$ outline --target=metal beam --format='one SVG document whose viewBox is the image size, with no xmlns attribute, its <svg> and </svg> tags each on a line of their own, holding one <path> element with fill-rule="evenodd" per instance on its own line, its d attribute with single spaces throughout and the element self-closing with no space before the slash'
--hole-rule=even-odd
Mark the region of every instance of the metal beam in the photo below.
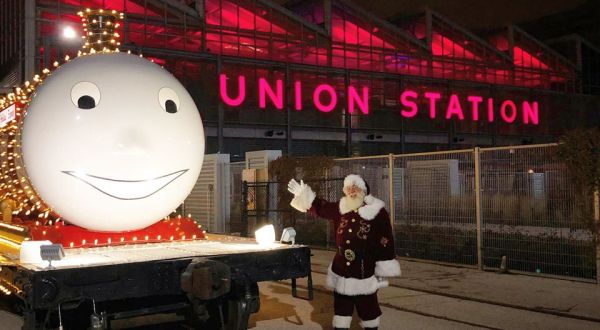
<svg viewBox="0 0 600 330">
<path fill-rule="evenodd" d="M 560 60 L 565 64 L 575 69 L 577 68 L 575 63 L 574 63 L 562 55 L 545 44 L 522 29 L 515 25 L 511 25 L 513 32 L 513 37 L 515 32 L 516 32 L 524 36 L 532 42 Z"/>
<path fill-rule="evenodd" d="M 218 104 L 218 112 L 217 135 L 217 148 L 219 153 L 225 153 L 224 148 L 224 137 L 223 133 L 224 125 L 224 108 L 223 103 L 219 99 Z M 220 56 L 217 60 L 216 70 L 217 72 L 217 77 L 219 77 L 222 69 L 222 62 Z"/>
<path fill-rule="evenodd" d="M 148 3 L 155 3 L 157 4 L 162 2 L 163 3 L 177 10 L 173 13 L 177 13 L 177 11 L 182 12 L 193 17 L 195 17 L 199 18 L 200 14 L 193 8 L 191 8 L 187 6 L 180 2 L 171 0 L 145 0 L 147 4 Z"/>
<path fill-rule="evenodd" d="M 499 56 L 505 60 L 510 64 L 513 64 L 512 58 L 506 54 L 500 51 L 495 47 L 486 41 L 457 24 L 440 14 L 432 10 L 428 9 L 428 12 L 437 20 L 439 20 L 449 25 L 453 28 L 457 30 L 469 38 L 472 39 L 485 48 L 490 51 Z"/>
<path fill-rule="evenodd" d="M 474 162 L 475 198 L 476 227 L 476 232 L 477 260 L 477 265 L 479 270 L 484 270 L 483 256 L 482 247 L 483 249 L 482 232 L 482 219 L 481 196 L 481 176 L 480 153 L 480 148 L 476 147 L 473 151 Z"/>
<path fill-rule="evenodd" d="M 346 131 L 346 138 L 347 156 L 350 157 L 352 156 L 352 120 L 351 115 L 347 106 L 348 102 L 348 96 L 346 92 L 343 100 L 345 104 L 343 114 L 344 112 L 344 120 Z M 347 70 L 344 78 L 345 84 L 345 91 L 348 91 L 348 85 L 349 87 L 350 78 Z"/>
<path fill-rule="evenodd" d="M 286 71 L 285 75 L 286 83 L 286 101 L 287 99 L 286 106 L 286 147 L 288 156 L 292 156 L 292 120 L 291 116 L 292 110 L 292 99 L 293 89 L 290 76 L 290 71 L 289 66 L 286 66 Z"/>
<path fill-rule="evenodd" d="M 363 9 L 349 1 L 331 0 L 335 6 L 339 7 L 343 10 L 347 10 L 351 11 L 355 15 L 361 17 L 369 21 L 373 22 L 380 27 L 386 29 L 394 35 L 407 42 L 408 42 L 417 48 L 427 52 L 427 53 L 431 53 L 430 45 L 427 45 L 420 40 L 416 38 L 412 35 L 393 24 L 376 16 L 369 12 Z"/>
<path fill-rule="evenodd" d="M 302 24 L 319 33 L 325 36 L 329 36 L 328 32 L 324 29 L 313 23 L 309 22 L 303 18 L 297 15 L 291 11 L 281 6 L 276 4 L 269 0 L 255 0 L 256 2 L 268 7 L 284 15 L 297 22 Z"/>
<path fill-rule="evenodd" d="M 36 13 L 35 0 L 25 0 L 24 21 L 24 28 L 23 33 L 24 41 L 22 58 L 23 56 L 23 77 L 21 77 L 22 81 L 31 79 L 35 73 L 35 58 L 36 46 L 35 48 Z"/>
</svg>

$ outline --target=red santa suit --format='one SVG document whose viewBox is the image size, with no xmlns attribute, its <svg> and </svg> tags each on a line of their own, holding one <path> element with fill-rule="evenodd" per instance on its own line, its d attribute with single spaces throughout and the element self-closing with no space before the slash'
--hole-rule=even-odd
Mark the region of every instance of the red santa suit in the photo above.
<svg viewBox="0 0 600 330">
<path fill-rule="evenodd" d="M 349 328 L 354 307 L 362 321 L 360 325 L 366 328 L 378 328 L 381 311 L 378 304 L 376 293 L 379 288 L 388 286 L 388 282 L 382 278 L 397 276 L 401 275 L 400 264 L 395 260 L 394 237 L 389 216 L 386 210 L 384 202 L 368 194 L 367 185 L 361 177 L 356 175 L 348 175 L 343 182 L 345 187 L 354 184 L 367 193 L 362 206 L 355 210 L 351 209 L 348 204 L 348 197 L 343 197 L 340 201 L 335 203 L 316 198 L 315 194 L 309 186 L 302 183 L 295 191 L 295 197 L 290 204 L 295 208 L 332 221 L 335 229 L 337 252 L 328 270 L 327 281 L 327 286 L 334 290 L 334 308 L 335 314 L 332 325 L 336 328 Z"/>
</svg>

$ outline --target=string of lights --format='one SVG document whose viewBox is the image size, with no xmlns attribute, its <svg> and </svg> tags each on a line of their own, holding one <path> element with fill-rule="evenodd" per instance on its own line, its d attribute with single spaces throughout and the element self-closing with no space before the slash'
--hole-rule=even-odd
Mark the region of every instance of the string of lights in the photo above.
<svg viewBox="0 0 600 330">
<path fill-rule="evenodd" d="M 66 226 L 58 214 L 51 209 L 33 188 L 23 163 L 21 149 L 21 134 L 23 127 L 23 119 L 26 115 L 28 107 L 37 90 L 52 74 L 53 70 L 72 60 L 67 54 L 62 62 L 53 62 L 52 69 L 44 68 L 41 73 L 6 95 L 0 95 L 0 209 L 4 212 L 11 209 L 14 216 L 24 222 L 13 224 L 3 223 L 0 229 L 0 248 L 19 249 L 21 242 L 25 240 L 50 240 L 56 243 L 61 243 L 68 248 L 82 248 L 141 243 L 194 240 L 206 238 L 206 231 L 192 220 L 190 215 L 183 217 L 179 215 L 173 218 L 166 217 L 148 228 L 137 231 L 122 233 L 104 233 L 94 232 L 75 226 Z M 117 30 L 124 15 L 116 11 L 87 9 L 78 13 L 83 27 L 82 46 L 77 53 L 77 57 L 119 52 L 119 34 Z M 2 122 L 6 123 L 3 127 Z"/>
<path fill-rule="evenodd" d="M 51 74 L 53 70 L 70 61 L 71 57 L 66 55 L 62 64 L 55 60 L 51 69 L 45 68 L 30 81 L 26 81 L 23 85 L 13 88 L 12 92 L 0 96 L 0 163 L 0 202 L 11 205 L 13 214 L 22 219 L 40 218 L 44 223 L 51 224 L 60 221 L 60 217 L 46 204 L 34 190 L 26 173 L 22 160 L 20 140 L 20 133 L 22 129 L 23 119 L 26 114 L 28 105 L 36 91 Z M 82 36 L 83 44 L 76 56 L 82 56 L 99 53 L 119 52 L 120 43 L 119 39 L 120 35 L 117 30 L 120 26 L 119 21 L 124 18 L 124 14 L 120 12 L 100 9 L 95 10 L 87 9 L 78 13 L 81 18 L 84 33 Z"/>
</svg>

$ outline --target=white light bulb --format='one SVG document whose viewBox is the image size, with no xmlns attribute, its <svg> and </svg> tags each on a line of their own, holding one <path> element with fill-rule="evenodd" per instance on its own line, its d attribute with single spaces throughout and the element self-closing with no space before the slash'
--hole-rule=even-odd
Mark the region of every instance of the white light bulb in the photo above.
<svg viewBox="0 0 600 330">
<path fill-rule="evenodd" d="M 73 39 L 77 37 L 77 34 L 75 30 L 70 26 L 67 26 L 63 28 L 63 37 L 67 39 Z"/>
<path fill-rule="evenodd" d="M 274 226 L 272 225 L 267 225 L 255 231 L 255 237 L 258 244 L 263 245 L 270 245 L 274 243 L 275 241 L 275 233 Z"/>
</svg>

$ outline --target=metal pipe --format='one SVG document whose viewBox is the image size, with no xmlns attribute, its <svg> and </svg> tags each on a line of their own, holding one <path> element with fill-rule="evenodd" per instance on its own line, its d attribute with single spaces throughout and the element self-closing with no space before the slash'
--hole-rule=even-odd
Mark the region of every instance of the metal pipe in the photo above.
<svg viewBox="0 0 600 330">
<path fill-rule="evenodd" d="M 388 156 L 388 174 L 389 196 L 389 200 L 390 218 L 392 229 L 394 228 L 395 218 L 395 202 L 394 195 L 395 197 L 394 190 L 394 159 L 393 154 L 390 153 Z"/>
<path fill-rule="evenodd" d="M 477 240 L 477 264 L 479 270 L 483 270 L 482 239 L 482 230 L 481 197 L 481 183 L 480 152 L 480 148 L 476 147 L 473 152 L 474 160 L 474 169 L 475 191 L 475 204 Z"/>
</svg>

